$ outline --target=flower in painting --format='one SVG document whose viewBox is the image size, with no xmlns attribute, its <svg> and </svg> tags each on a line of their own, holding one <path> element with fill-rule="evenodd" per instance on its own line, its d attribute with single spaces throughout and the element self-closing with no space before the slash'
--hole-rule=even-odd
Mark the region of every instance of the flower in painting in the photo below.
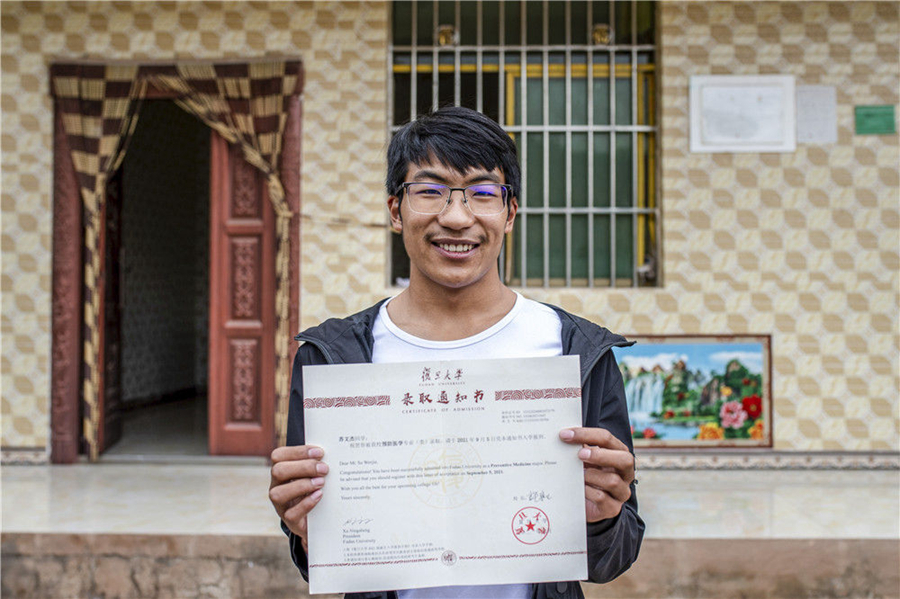
<svg viewBox="0 0 900 599">
<path fill-rule="evenodd" d="M 656 437 L 657 435 L 656 431 L 652 428 L 648 428 L 650 427 L 644 429 L 643 434 L 645 439 L 652 439 Z"/>
<path fill-rule="evenodd" d="M 728 397 L 733 394 L 733 390 L 728 386 L 724 385 L 720 387 L 720 394 L 724 397 Z"/>
<path fill-rule="evenodd" d="M 690 417 L 692 414 L 691 410 L 689 409 L 684 409 L 682 413 L 682 416 L 686 417 Z"/>
<path fill-rule="evenodd" d="M 756 440 L 762 440 L 764 437 L 763 419 L 757 419 L 754 423 L 749 430 L 750 438 Z"/>
<path fill-rule="evenodd" d="M 669 419 L 674 418 L 675 414 L 673 410 L 668 410 L 663 414 L 664 419 Z"/>
<path fill-rule="evenodd" d="M 747 413 L 740 402 L 736 401 L 723 403 L 720 413 L 720 417 L 721 423 L 724 428 L 730 428 L 737 429 L 741 427 L 747 418 Z"/>
<path fill-rule="evenodd" d="M 759 417 L 762 411 L 762 400 L 758 395 L 754 394 L 742 399 L 742 408 L 746 411 L 749 418 L 753 419 Z"/>
<path fill-rule="evenodd" d="M 701 425 L 697 438 L 700 440 L 719 440 L 724 438 L 724 429 L 717 424 L 711 422 L 709 423 L 705 423 Z"/>
</svg>

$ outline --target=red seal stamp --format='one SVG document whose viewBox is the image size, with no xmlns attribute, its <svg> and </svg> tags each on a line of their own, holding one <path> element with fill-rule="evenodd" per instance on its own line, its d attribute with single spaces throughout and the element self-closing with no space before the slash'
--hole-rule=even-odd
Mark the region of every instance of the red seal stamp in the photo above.
<svg viewBox="0 0 900 599">
<path fill-rule="evenodd" d="M 512 523 L 512 530 L 513 534 L 517 540 L 525 544 L 532 545 L 539 543 L 545 539 L 549 533 L 550 527 L 549 520 L 544 511 L 534 507 L 527 507 L 518 511 L 513 518 Z"/>
</svg>

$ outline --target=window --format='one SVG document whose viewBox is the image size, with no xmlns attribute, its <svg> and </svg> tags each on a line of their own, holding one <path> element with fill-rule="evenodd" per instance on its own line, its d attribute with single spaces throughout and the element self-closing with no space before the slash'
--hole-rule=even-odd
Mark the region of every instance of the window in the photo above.
<svg viewBox="0 0 900 599">
<path fill-rule="evenodd" d="M 508 235 L 500 262 L 501 277 L 509 284 L 522 287 L 656 286 L 659 261 L 659 212 L 656 189 L 656 93 L 655 4 L 648 1 L 513 0 L 497 1 L 420 0 L 393 3 L 389 87 L 389 120 L 393 131 L 416 115 L 450 103 L 480 110 L 501 124 L 518 145 L 522 167 L 522 187 L 514 232 Z M 398 235 L 392 236 L 391 282 L 400 284 L 409 274 L 409 264 Z"/>
</svg>

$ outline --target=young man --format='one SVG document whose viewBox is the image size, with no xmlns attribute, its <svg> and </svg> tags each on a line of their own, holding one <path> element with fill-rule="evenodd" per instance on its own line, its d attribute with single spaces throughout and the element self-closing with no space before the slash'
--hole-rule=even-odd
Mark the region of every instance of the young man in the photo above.
<svg viewBox="0 0 900 599">
<path fill-rule="evenodd" d="M 624 338 L 562 310 L 531 301 L 505 286 L 499 278 L 498 259 L 505 233 L 511 232 L 516 214 L 520 177 L 515 144 L 496 122 L 473 110 L 449 106 L 409 123 L 394 136 L 388 151 L 387 201 L 393 229 L 401 233 L 411 266 L 409 287 L 394 297 L 346 319 L 332 319 L 297 336 L 303 342 L 294 361 L 287 444 L 272 453 L 270 497 L 289 538 L 292 556 L 303 577 L 308 580 L 307 541 L 307 516 L 327 490 L 328 467 L 321 448 L 304 445 L 301 365 L 320 364 L 579 355 L 581 361 L 583 426 L 558 432 L 564 442 L 583 447 L 578 454 L 584 464 L 589 579 L 594 582 L 608 582 L 623 572 L 636 560 L 645 527 L 637 512 L 632 448 L 623 384 L 610 347 L 630 344 Z M 356 596 L 393 598 L 444 597 L 584 597 L 577 581 L 552 583 L 423 589 L 360 594 Z"/>
</svg>

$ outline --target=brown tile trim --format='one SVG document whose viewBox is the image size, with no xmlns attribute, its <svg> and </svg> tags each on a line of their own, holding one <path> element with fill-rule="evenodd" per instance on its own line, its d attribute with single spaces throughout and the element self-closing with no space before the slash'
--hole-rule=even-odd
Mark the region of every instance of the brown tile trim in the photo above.
<svg viewBox="0 0 900 599">
<path fill-rule="evenodd" d="M 4 465 L 39 465 L 48 463 L 50 459 L 50 455 L 47 448 L 41 447 L 32 448 L 30 447 L 3 447 L 0 453 L 0 462 Z"/>
<path fill-rule="evenodd" d="M 636 449 L 637 468 L 648 470 L 729 470 L 738 469 L 761 470 L 900 470 L 900 452 L 818 452 L 751 450 L 726 450 L 696 451 L 668 449 L 650 450 Z"/>
</svg>

